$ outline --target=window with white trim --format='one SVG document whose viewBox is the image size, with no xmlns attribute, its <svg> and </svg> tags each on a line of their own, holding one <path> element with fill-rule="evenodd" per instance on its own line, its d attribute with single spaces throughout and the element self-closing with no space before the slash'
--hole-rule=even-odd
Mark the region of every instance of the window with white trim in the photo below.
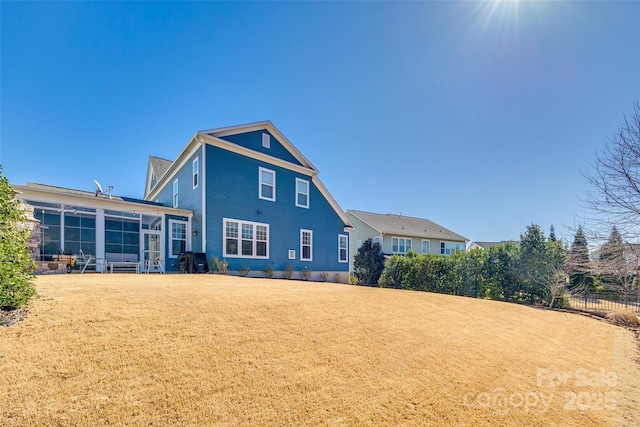
<svg viewBox="0 0 640 427">
<path fill-rule="evenodd" d="M 193 189 L 196 189 L 199 185 L 199 157 L 197 157 L 193 160 L 192 164 L 193 178 Z"/>
<path fill-rule="evenodd" d="M 405 238 L 393 237 L 392 240 L 392 253 L 396 253 L 403 254 L 407 252 L 407 251 L 411 249 L 411 239 L 409 238 Z"/>
<path fill-rule="evenodd" d="M 295 205 L 298 207 L 309 208 L 309 181 L 298 178 L 296 178 L 296 200 Z"/>
<path fill-rule="evenodd" d="M 312 261 L 312 246 L 313 234 L 312 230 L 300 229 L 300 261 Z"/>
<path fill-rule="evenodd" d="M 169 220 L 170 236 L 170 258 L 176 258 L 182 253 L 186 251 L 187 247 L 187 222 L 183 221 L 175 220 Z"/>
<path fill-rule="evenodd" d="M 269 252 L 269 225 L 260 223 L 225 218 L 223 221 L 224 225 L 223 234 L 224 238 L 223 247 L 223 256 L 228 257 L 253 258 L 268 258 Z"/>
<path fill-rule="evenodd" d="M 262 199 L 272 201 L 276 201 L 276 175 L 275 171 L 260 167 L 259 168 L 259 198 Z"/>
<path fill-rule="evenodd" d="M 430 241 L 428 240 L 422 240 L 422 253 L 425 254 L 430 253 Z"/>
<path fill-rule="evenodd" d="M 178 196 L 179 196 L 178 192 L 179 186 L 179 182 L 177 178 L 173 183 L 173 194 L 172 192 L 173 207 L 176 208 L 178 207 Z"/>
<path fill-rule="evenodd" d="M 450 255 L 458 251 L 465 251 L 465 245 L 464 243 L 454 242 L 441 242 L 441 254 L 444 255 Z"/>
<path fill-rule="evenodd" d="M 339 234 L 338 237 L 338 262 L 344 263 L 348 262 L 348 237 L 347 235 Z"/>
</svg>

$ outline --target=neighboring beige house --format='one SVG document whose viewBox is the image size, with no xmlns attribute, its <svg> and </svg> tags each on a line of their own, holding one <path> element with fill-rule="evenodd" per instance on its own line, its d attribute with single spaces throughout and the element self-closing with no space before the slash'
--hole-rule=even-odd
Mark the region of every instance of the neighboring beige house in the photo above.
<svg viewBox="0 0 640 427">
<path fill-rule="evenodd" d="M 353 210 L 349 210 L 345 213 L 356 229 L 351 232 L 350 245 L 350 271 L 353 271 L 353 255 L 357 254 L 357 250 L 365 240 L 369 238 L 381 244 L 383 253 L 387 255 L 396 254 L 405 254 L 409 249 L 420 254 L 428 253 L 449 255 L 457 251 L 465 251 L 468 239 L 444 227 L 429 220 L 393 214 L 380 214 Z"/>
<path fill-rule="evenodd" d="M 467 250 L 468 251 L 475 249 L 487 249 L 491 247 L 499 244 L 503 242 L 471 242 L 468 247 Z"/>
</svg>

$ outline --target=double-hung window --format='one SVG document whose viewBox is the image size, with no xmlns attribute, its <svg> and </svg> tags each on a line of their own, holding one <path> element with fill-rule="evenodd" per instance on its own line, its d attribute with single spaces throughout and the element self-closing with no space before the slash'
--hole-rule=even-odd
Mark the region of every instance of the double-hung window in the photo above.
<svg viewBox="0 0 640 427">
<path fill-rule="evenodd" d="M 275 171 L 260 167 L 259 168 L 259 198 L 262 199 L 272 201 L 276 201 L 276 175 Z"/>
<path fill-rule="evenodd" d="M 192 164 L 193 178 L 193 189 L 197 188 L 199 184 L 199 157 L 197 157 L 193 160 Z"/>
<path fill-rule="evenodd" d="M 425 254 L 430 253 L 430 241 L 428 240 L 422 240 L 422 253 Z"/>
<path fill-rule="evenodd" d="M 348 262 L 348 237 L 349 236 L 340 234 L 339 236 L 338 234 L 338 262 L 344 263 Z"/>
<path fill-rule="evenodd" d="M 309 208 L 309 181 L 298 178 L 296 178 L 296 198 L 295 205 L 298 207 Z"/>
<path fill-rule="evenodd" d="M 187 243 L 187 223 L 182 221 L 170 220 L 170 228 L 171 232 L 170 239 L 170 250 L 171 252 L 170 257 L 174 258 L 186 251 Z"/>
<path fill-rule="evenodd" d="M 268 251 L 269 229 L 268 224 L 265 224 L 224 218 L 224 240 L 223 253 L 225 257 L 262 258 L 268 258 Z"/>
<path fill-rule="evenodd" d="M 300 261 L 312 261 L 312 246 L 313 234 L 312 230 L 300 229 Z"/>
<path fill-rule="evenodd" d="M 410 250 L 411 248 L 411 239 L 409 238 L 405 238 L 393 237 L 392 240 L 392 252 L 395 253 L 403 254 Z"/>
<path fill-rule="evenodd" d="M 176 208 L 178 207 L 178 199 L 179 193 L 178 195 L 179 189 L 179 182 L 177 178 L 173 183 L 173 194 L 172 192 L 173 207 Z"/>
</svg>

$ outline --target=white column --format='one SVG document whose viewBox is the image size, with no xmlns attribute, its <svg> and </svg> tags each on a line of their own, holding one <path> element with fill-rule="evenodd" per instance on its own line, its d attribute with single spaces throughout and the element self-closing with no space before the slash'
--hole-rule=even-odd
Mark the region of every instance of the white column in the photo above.
<svg viewBox="0 0 640 427">
<path fill-rule="evenodd" d="M 97 264 L 96 267 L 96 271 L 102 272 L 106 272 L 105 247 L 105 213 L 103 209 L 96 209 L 96 260 Z M 100 265 L 100 259 L 103 262 Z"/>
</svg>

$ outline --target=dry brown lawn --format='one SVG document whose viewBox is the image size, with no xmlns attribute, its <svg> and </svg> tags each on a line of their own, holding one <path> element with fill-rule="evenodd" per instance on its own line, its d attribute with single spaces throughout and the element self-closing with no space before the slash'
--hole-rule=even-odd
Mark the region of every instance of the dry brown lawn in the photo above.
<svg viewBox="0 0 640 427">
<path fill-rule="evenodd" d="M 53 425 L 134 425 L 138 426 L 213 425 L 492 425 L 558 425 L 567 426 L 636 425 L 640 417 L 640 374 L 637 343 L 629 331 L 584 316 L 541 310 L 511 304 L 425 293 L 330 284 L 206 275 L 84 275 L 40 276 L 35 283 L 39 293 L 24 321 L 0 329 L 0 426 Z"/>
</svg>

